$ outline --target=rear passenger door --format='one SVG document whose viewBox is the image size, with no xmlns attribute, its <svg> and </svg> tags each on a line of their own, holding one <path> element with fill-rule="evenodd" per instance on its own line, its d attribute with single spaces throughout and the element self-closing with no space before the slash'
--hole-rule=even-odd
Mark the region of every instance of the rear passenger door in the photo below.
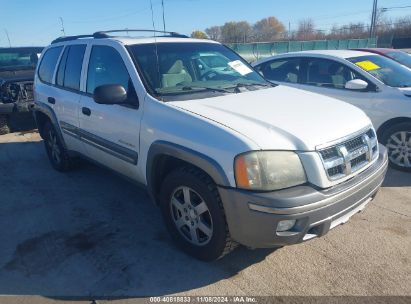
<svg viewBox="0 0 411 304">
<path fill-rule="evenodd" d="M 142 112 L 139 105 L 134 83 L 131 76 L 135 71 L 127 52 L 124 48 L 116 44 L 110 45 L 101 45 L 97 42 L 88 48 L 88 62 L 85 71 L 85 80 L 83 84 L 85 93 L 81 99 L 81 104 L 79 122 L 83 140 L 85 144 L 87 156 L 106 166 L 131 178 L 139 180 L 137 169 L 139 146 L 140 124 Z M 97 104 L 93 98 L 93 92 L 99 85 L 114 84 L 121 85 L 126 89 L 129 100 L 129 104 L 118 105 Z M 140 96 L 141 102 L 145 96 Z"/>
<path fill-rule="evenodd" d="M 283 58 L 267 61 L 256 67 L 257 71 L 262 75 L 268 80 L 274 83 L 281 84 L 297 88 L 300 86 L 300 76 L 301 58 Z"/>
<path fill-rule="evenodd" d="M 55 102 L 54 109 L 59 121 L 63 136 L 68 149 L 76 151 L 84 154 L 85 150 L 83 144 L 79 138 L 77 131 L 79 126 L 79 104 L 81 95 L 80 88 L 81 75 L 84 57 L 87 44 L 72 44 L 65 47 L 58 66 L 55 79 Z"/>
</svg>

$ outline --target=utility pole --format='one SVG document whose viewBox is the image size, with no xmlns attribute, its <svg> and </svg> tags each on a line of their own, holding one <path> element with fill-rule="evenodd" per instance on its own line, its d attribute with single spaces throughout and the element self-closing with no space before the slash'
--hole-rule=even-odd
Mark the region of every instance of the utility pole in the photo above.
<svg viewBox="0 0 411 304">
<path fill-rule="evenodd" d="M 164 1 L 164 0 L 161 1 L 162 5 L 162 10 L 163 24 L 163 28 L 164 32 L 166 31 L 165 16 Z"/>
<path fill-rule="evenodd" d="M 370 31 L 370 38 L 374 38 L 376 33 L 376 27 L 378 4 L 378 0 L 374 0 L 373 2 L 373 6 L 371 22 Z"/>
<path fill-rule="evenodd" d="M 11 47 L 11 44 L 9 35 L 7 29 L 4 29 L 7 39 L 8 39 L 9 47 Z"/>
<path fill-rule="evenodd" d="M 59 17 L 59 18 L 61 25 L 61 31 L 64 37 L 65 35 L 66 37 L 64 26 L 64 22 L 62 17 Z"/>
</svg>

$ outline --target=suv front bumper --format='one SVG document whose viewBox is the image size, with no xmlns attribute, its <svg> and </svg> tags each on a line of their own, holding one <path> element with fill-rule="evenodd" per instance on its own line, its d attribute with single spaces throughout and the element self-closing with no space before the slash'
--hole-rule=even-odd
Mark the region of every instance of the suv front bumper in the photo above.
<svg viewBox="0 0 411 304">
<path fill-rule="evenodd" d="M 328 189 L 319 189 L 309 185 L 305 185 L 272 192 L 254 192 L 237 189 L 219 187 L 219 192 L 225 208 L 227 220 L 231 236 L 236 241 L 244 245 L 255 248 L 264 248 L 281 246 L 299 243 L 312 238 L 324 235 L 331 229 L 338 225 L 346 222 L 354 214 L 362 210 L 372 199 L 383 182 L 387 169 L 388 161 L 386 148 L 380 144 L 378 160 L 371 166 L 351 179 Z M 288 231 L 276 232 L 278 223 L 284 220 L 296 220 L 296 224 Z"/>
</svg>

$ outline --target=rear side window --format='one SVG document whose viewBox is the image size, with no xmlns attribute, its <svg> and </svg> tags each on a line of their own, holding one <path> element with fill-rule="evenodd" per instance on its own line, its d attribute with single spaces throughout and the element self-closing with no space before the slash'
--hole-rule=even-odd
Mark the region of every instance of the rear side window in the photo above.
<svg viewBox="0 0 411 304">
<path fill-rule="evenodd" d="M 89 64 L 87 78 L 87 93 L 93 94 L 95 88 L 102 85 L 111 84 L 115 84 L 122 85 L 128 92 L 131 80 L 125 65 L 119 53 L 114 48 L 106 46 L 93 46 L 89 61 Z"/>
<path fill-rule="evenodd" d="M 80 89 L 80 79 L 82 66 L 86 45 L 74 45 L 66 47 L 61 60 L 57 74 L 57 79 L 56 81 L 57 85 L 62 86 L 69 89 L 78 90 Z"/>
<path fill-rule="evenodd" d="M 300 67 L 301 59 L 297 58 L 293 58 L 289 59 L 285 59 L 270 61 L 262 65 L 259 71 L 265 77 L 269 80 L 281 82 L 296 83 L 300 82 L 299 81 Z"/>
<path fill-rule="evenodd" d="M 60 47 L 56 47 L 48 49 L 43 56 L 39 68 L 38 75 L 41 81 L 48 83 L 51 83 L 52 81 L 53 76 L 56 64 L 62 50 L 62 49 L 61 45 Z"/>
</svg>

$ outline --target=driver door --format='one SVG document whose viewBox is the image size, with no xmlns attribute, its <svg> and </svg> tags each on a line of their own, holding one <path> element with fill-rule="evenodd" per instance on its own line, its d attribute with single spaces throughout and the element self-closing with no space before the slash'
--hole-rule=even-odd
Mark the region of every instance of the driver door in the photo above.
<svg viewBox="0 0 411 304">
<path fill-rule="evenodd" d="M 107 84 L 117 84 L 121 85 L 126 89 L 128 97 L 134 96 L 134 100 L 138 100 L 130 74 L 124 59 L 127 58 L 124 50 L 115 45 L 111 46 L 94 44 L 89 46 L 88 66 L 86 72 L 86 80 L 83 84 L 85 93 L 80 100 L 79 122 L 82 138 L 85 143 L 86 155 L 90 158 L 122 174 L 134 179 L 138 179 L 137 167 L 139 146 L 140 123 L 142 112 L 139 108 L 138 104 L 116 104 L 112 105 L 102 104 L 98 104 L 94 101 L 93 96 L 94 89 L 99 86 Z"/>
</svg>

